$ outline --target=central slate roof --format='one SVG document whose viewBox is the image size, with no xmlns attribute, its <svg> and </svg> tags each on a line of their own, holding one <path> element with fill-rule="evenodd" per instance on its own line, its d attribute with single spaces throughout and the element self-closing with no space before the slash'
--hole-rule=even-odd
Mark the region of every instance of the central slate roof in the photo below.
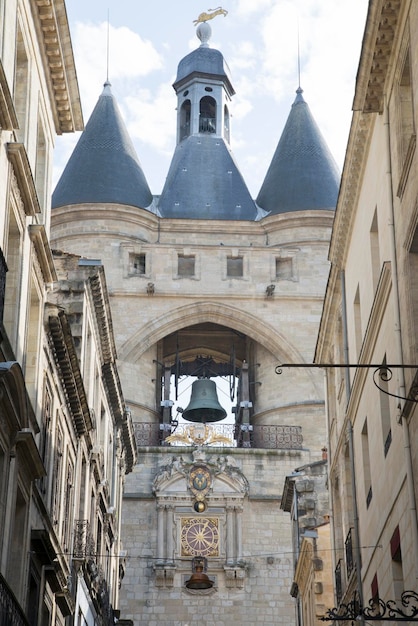
<svg viewBox="0 0 418 626">
<path fill-rule="evenodd" d="M 52 208 L 74 204 L 95 203 L 101 204 L 112 203 L 129 205 L 144 209 L 151 205 L 153 198 L 136 153 L 111 90 L 110 83 L 106 82 L 102 93 L 52 195 Z"/>
<path fill-rule="evenodd" d="M 340 178 L 338 168 L 316 123 L 302 94 L 300 86 L 289 116 L 256 201 L 259 206 L 273 214 L 304 210 L 319 209 L 325 209 L 334 210 L 337 202 Z"/>
<path fill-rule="evenodd" d="M 257 219 L 258 211 L 256 205 L 233 158 L 232 153 L 222 138 L 202 134 L 190 136 L 177 145 L 160 199 L 158 209 L 162 217 L 168 217 L 186 219 L 253 220 Z"/>
</svg>

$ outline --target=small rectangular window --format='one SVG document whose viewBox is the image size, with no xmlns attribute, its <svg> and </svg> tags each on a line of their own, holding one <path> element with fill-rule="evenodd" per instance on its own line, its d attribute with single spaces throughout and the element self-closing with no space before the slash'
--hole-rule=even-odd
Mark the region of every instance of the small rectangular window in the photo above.
<svg viewBox="0 0 418 626">
<path fill-rule="evenodd" d="M 227 277 L 243 277 L 243 257 L 227 257 Z"/>
<path fill-rule="evenodd" d="M 291 280 L 293 275 L 293 263 L 292 258 L 285 258 L 278 257 L 276 260 L 276 278 L 282 280 Z"/>
<path fill-rule="evenodd" d="M 178 276 L 190 277 L 195 275 L 195 256 L 186 255 L 182 255 L 178 254 Z"/>
<path fill-rule="evenodd" d="M 141 275 L 145 275 L 146 271 L 146 257 L 145 253 L 141 253 L 141 254 L 132 255 L 131 262 L 131 273 L 134 274 Z"/>
</svg>

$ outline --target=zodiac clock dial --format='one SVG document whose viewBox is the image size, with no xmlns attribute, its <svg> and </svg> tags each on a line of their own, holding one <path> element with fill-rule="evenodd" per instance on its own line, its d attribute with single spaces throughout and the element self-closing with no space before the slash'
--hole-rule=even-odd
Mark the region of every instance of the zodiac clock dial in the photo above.
<svg viewBox="0 0 418 626">
<path fill-rule="evenodd" d="M 183 518 L 181 521 L 181 542 L 182 556 L 217 556 L 219 553 L 219 520 L 216 518 Z"/>
</svg>

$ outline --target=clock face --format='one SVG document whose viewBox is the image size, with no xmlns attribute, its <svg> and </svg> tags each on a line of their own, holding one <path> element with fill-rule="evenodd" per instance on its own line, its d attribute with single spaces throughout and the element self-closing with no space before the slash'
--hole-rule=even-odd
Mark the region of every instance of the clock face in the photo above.
<svg viewBox="0 0 418 626">
<path fill-rule="evenodd" d="M 183 518 L 181 521 L 181 540 L 182 556 L 217 556 L 219 553 L 219 520 L 216 518 Z"/>
</svg>

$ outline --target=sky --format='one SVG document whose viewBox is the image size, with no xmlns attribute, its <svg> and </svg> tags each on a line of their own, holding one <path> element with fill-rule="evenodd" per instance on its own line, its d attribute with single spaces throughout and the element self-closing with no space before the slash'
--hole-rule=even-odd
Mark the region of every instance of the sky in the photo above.
<svg viewBox="0 0 418 626">
<path fill-rule="evenodd" d="M 231 71 L 233 86 L 236 92 L 231 105 L 231 148 L 238 166 L 254 199 L 258 194 L 291 108 L 300 79 L 304 97 L 341 171 L 348 137 L 355 82 L 368 4 L 367 0 L 223 0 L 222 8 L 228 11 L 227 17 L 219 16 L 209 22 L 212 29 L 211 46 L 221 51 Z M 175 147 L 176 137 L 176 95 L 172 87 L 180 59 L 200 45 L 193 22 L 209 6 L 201 0 L 155 0 L 148 2 L 137 0 L 66 0 L 84 119 L 86 124 L 101 92 L 107 75 L 153 195 L 161 193 Z M 79 133 L 60 136 L 56 142 L 53 188 L 77 141 Z"/>
</svg>

